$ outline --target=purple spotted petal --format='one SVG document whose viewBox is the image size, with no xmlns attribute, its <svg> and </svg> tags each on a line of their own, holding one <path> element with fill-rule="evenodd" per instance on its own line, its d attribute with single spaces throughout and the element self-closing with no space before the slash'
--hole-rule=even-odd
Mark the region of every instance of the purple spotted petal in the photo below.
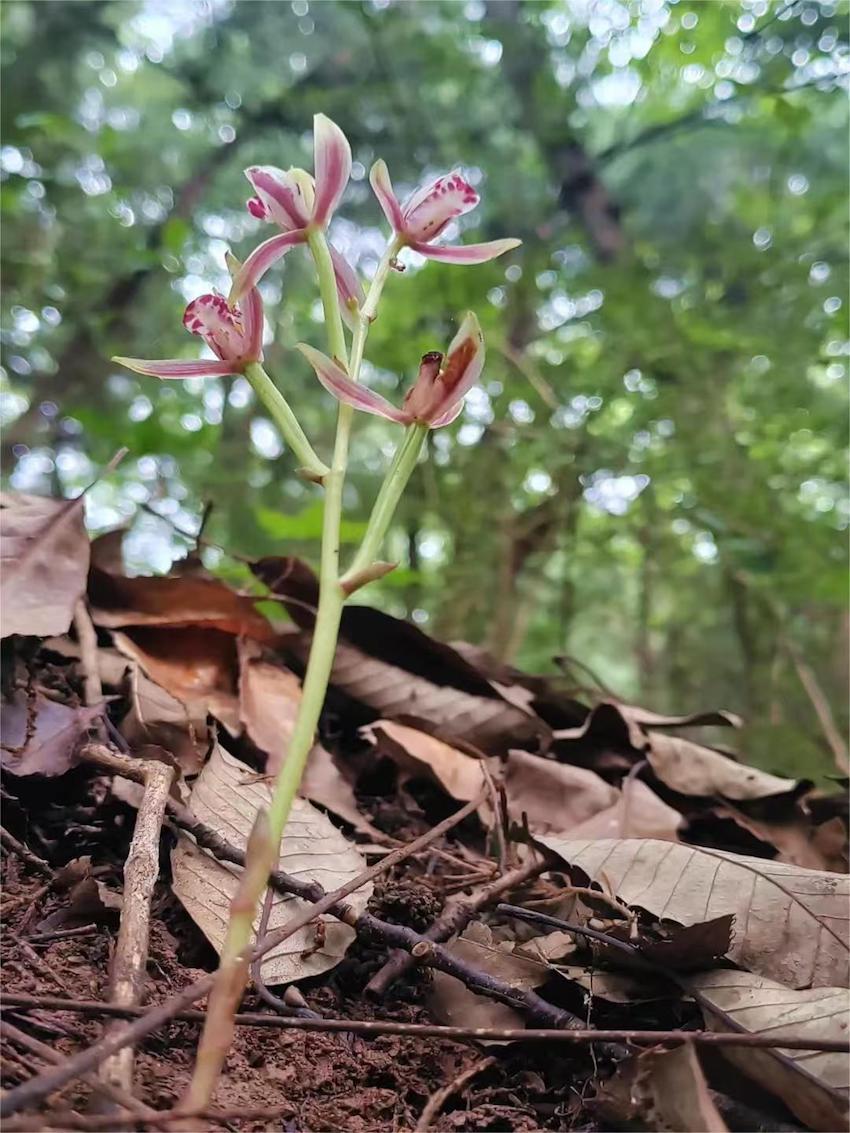
<svg viewBox="0 0 850 1133">
<path fill-rule="evenodd" d="M 113 357 L 113 361 L 135 372 L 164 379 L 177 379 L 197 377 L 203 378 L 218 376 L 228 376 L 236 372 L 232 362 L 207 359 L 186 361 L 178 360 L 147 360 L 119 357 Z"/>
<path fill-rule="evenodd" d="M 249 200 L 248 207 L 251 214 L 263 219 L 262 210 L 266 211 L 268 217 L 286 231 L 305 227 L 309 220 L 309 210 L 298 182 L 288 174 L 272 166 L 254 166 L 245 170 L 245 175 L 256 192 L 258 205 Z"/>
<path fill-rule="evenodd" d="M 316 114 L 314 118 L 314 145 L 315 197 L 312 219 L 317 224 L 325 226 L 336 208 L 349 180 L 352 163 L 350 146 L 342 130 L 330 119 L 323 114 Z"/>
<path fill-rule="evenodd" d="M 320 382 L 335 398 L 359 410 L 400 423 L 409 423 L 411 419 L 409 415 L 400 410 L 376 393 L 352 381 L 338 364 L 319 351 L 305 344 L 298 344 L 298 348 L 313 367 Z"/>
<path fill-rule="evenodd" d="M 417 242 L 410 245 L 413 249 L 429 259 L 439 262 L 469 264 L 479 264 L 496 258 L 520 245 L 521 241 L 517 239 L 503 239 L 479 244 L 437 246 L 432 244 Z"/>
<path fill-rule="evenodd" d="M 381 207 L 394 232 L 402 232 L 404 225 L 404 220 L 400 204 L 394 192 L 386 163 L 382 160 L 378 160 L 372 167 L 370 174 L 370 182 Z"/>
<path fill-rule="evenodd" d="M 247 258 L 233 280 L 228 301 L 232 305 L 239 302 L 248 290 L 256 285 L 268 269 L 292 247 L 306 241 L 306 231 L 299 229 L 272 237 L 257 247 Z"/>
<path fill-rule="evenodd" d="M 405 232 L 412 241 L 425 242 L 435 239 L 453 219 L 475 208 L 480 198 L 472 186 L 455 170 L 416 191 L 403 206 Z"/>
</svg>

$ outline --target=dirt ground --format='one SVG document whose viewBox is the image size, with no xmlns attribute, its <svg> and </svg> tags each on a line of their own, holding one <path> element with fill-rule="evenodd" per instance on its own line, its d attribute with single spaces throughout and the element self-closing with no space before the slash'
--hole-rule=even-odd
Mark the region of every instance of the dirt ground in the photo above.
<svg viewBox="0 0 850 1133">
<path fill-rule="evenodd" d="M 216 1107 L 234 1114 L 211 1127 L 247 1131 L 380 1131 L 413 1129 L 430 1096 L 488 1054 L 496 1059 L 446 1101 L 432 1128 L 446 1130 L 596 1129 L 596 1123 L 576 1122 L 593 1067 L 584 1055 L 534 1046 L 481 1048 L 417 1036 L 362 1037 L 347 1033 L 321 1033 L 239 1027 L 216 1097 Z M 106 781 L 79 770 L 58 781 L 41 781 L 37 794 L 16 780 L 17 798 L 7 796 L 4 823 L 57 870 L 85 854 L 92 859 L 87 891 L 46 889 L 44 875 L 4 848 L 2 867 L 4 926 L 2 952 L 4 989 L 9 992 L 107 1000 L 109 963 L 119 915 L 97 898 L 120 891 L 121 866 L 132 826 L 132 811 L 110 796 Z M 357 941 L 336 970 L 301 987 L 309 1006 L 325 1016 L 433 1023 L 422 1003 L 429 976 L 417 972 L 398 983 L 381 1004 L 371 1004 L 361 992 L 386 955 Z M 168 889 L 167 869 L 157 891 L 148 966 L 146 1004 L 164 999 L 214 967 L 214 952 Z M 189 1079 L 200 1025 L 177 1020 L 156 1032 L 137 1049 L 138 1096 L 158 1110 L 175 1105 Z M 419 927 L 433 917 L 441 902 L 413 862 L 377 890 L 371 908 L 386 917 Z M 64 1055 L 91 1044 L 102 1032 L 102 1021 L 43 1009 L 18 1016 L 9 1008 L 3 1016 Z M 41 1115 L 100 1112 L 86 1086 L 76 1082 L 49 1100 Z M 12 1087 L 40 1068 L 33 1057 L 13 1055 L 3 1062 L 3 1087 Z M 255 995 L 247 996 L 243 1010 L 268 1010 Z"/>
</svg>

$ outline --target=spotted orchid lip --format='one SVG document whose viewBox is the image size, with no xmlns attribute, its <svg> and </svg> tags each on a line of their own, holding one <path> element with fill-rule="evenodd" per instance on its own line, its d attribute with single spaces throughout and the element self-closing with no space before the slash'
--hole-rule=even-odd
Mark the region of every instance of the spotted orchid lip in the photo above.
<svg viewBox="0 0 850 1133">
<path fill-rule="evenodd" d="M 486 262 L 504 254 L 520 244 L 518 239 L 505 239 L 470 245 L 438 245 L 434 243 L 453 219 L 470 211 L 480 202 L 479 194 L 457 169 L 416 190 L 402 206 L 395 193 L 386 163 L 379 159 L 370 170 L 370 182 L 380 205 L 393 231 L 407 245 L 425 257 L 440 262 L 474 264 Z"/>
</svg>

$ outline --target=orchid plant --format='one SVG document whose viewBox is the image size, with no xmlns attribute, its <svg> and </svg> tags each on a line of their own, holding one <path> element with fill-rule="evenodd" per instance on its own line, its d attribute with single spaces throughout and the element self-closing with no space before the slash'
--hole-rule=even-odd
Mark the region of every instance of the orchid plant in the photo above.
<svg viewBox="0 0 850 1133">
<path fill-rule="evenodd" d="M 475 208 L 480 197 L 458 169 L 423 186 L 400 205 L 383 160 L 374 164 L 369 179 L 392 232 L 366 293 L 352 267 L 328 242 L 327 229 L 350 178 L 352 161 L 349 143 L 340 128 L 323 114 L 314 118 L 314 177 L 299 167 L 286 171 L 270 166 L 253 166 L 245 171 L 254 193 L 246 204 L 252 216 L 276 225 L 281 231 L 263 242 L 241 263 L 229 255 L 230 295 L 203 294 L 189 304 L 182 319 L 186 329 L 202 338 L 213 357 L 194 360 L 114 359 L 134 372 L 166 379 L 243 375 L 250 383 L 301 465 L 301 474 L 321 485 L 324 493 L 319 599 L 301 702 L 287 757 L 275 782 L 269 812 L 258 813 L 246 855 L 246 868 L 235 900 L 193 1078 L 184 1103 L 188 1109 L 201 1109 L 209 1102 L 232 1037 L 233 1017 L 246 982 L 254 922 L 314 738 L 330 677 L 344 604 L 352 592 L 395 567 L 378 556 L 402 493 L 418 461 L 427 431 L 450 424 L 461 412 L 465 395 L 479 379 L 484 365 L 484 339 L 474 313 L 466 314 L 446 352 L 431 351 L 421 358 L 416 377 L 399 408 L 359 383 L 365 345 L 385 284 L 405 246 L 432 260 L 463 264 L 484 263 L 517 247 L 519 240 L 503 239 L 481 244 L 451 245 L 437 243 L 452 220 Z M 329 465 L 317 456 L 291 407 L 263 367 L 263 304 L 257 285 L 269 267 L 295 246 L 306 245 L 314 262 L 327 335 L 328 355 L 305 343 L 297 344 L 324 388 L 340 402 L 336 437 Z M 406 428 L 379 492 L 361 544 L 347 570 L 340 571 L 340 530 L 343 490 L 354 409 L 377 415 Z"/>
</svg>

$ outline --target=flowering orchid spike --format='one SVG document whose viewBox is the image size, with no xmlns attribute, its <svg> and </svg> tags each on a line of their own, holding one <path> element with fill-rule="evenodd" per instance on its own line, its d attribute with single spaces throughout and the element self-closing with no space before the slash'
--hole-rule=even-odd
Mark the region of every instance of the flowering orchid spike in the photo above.
<svg viewBox="0 0 850 1133">
<path fill-rule="evenodd" d="M 191 333 L 199 335 L 214 354 L 216 359 L 185 360 L 145 360 L 115 356 L 114 361 L 138 373 L 169 379 L 196 377 L 227 376 L 243 373 L 248 365 L 262 360 L 263 310 L 261 298 L 256 288 L 251 288 L 241 307 L 230 306 L 222 296 L 216 293 L 202 295 L 188 304 L 183 317 L 183 324 Z"/>
<path fill-rule="evenodd" d="M 402 206 L 396 197 L 386 164 L 382 159 L 374 164 L 370 173 L 370 182 L 383 211 L 395 234 L 407 245 L 426 257 L 440 262 L 481 263 L 493 259 L 518 246 L 522 242 L 516 239 L 503 239 L 480 244 L 449 246 L 438 245 L 434 242 L 453 219 L 470 211 L 479 203 L 479 195 L 457 170 L 414 192 Z"/>
<path fill-rule="evenodd" d="M 321 384 L 337 399 L 357 409 L 405 425 L 420 423 L 434 429 L 451 423 L 461 412 L 465 395 L 480 377 L 484 363 L 483 335 L 475 315 L 468 312 L 451 344 L 445 359 L 438 351 L 423 355 L 416 381 L 408 393 L 400 410 L 380 395 L 352 381 L 339 364 L 311 346 L 299 343 L 298 348 L 312 365 Z"/>
<path fill-rule="evenodd" d="M 350 146 L 342 130 L 324 114 L 314 116 L 314 157 L 315 179 L 303 169 L 293 168 L 287 171 L 273 166 L 253 166 L 244 171 L 255 193 L 247 202 L 248 211 L 256 218 L 274 223 L 282 230 L 281 234 L 266 241 L 251 253 L 234 279 L 229 302 L 237 302 L 247 290 L 258 282 L 269 268 L 293 246 L 306 242 L 311 231 L 327 227 L 349 180 L 352 162 Z"/>
</svg>

